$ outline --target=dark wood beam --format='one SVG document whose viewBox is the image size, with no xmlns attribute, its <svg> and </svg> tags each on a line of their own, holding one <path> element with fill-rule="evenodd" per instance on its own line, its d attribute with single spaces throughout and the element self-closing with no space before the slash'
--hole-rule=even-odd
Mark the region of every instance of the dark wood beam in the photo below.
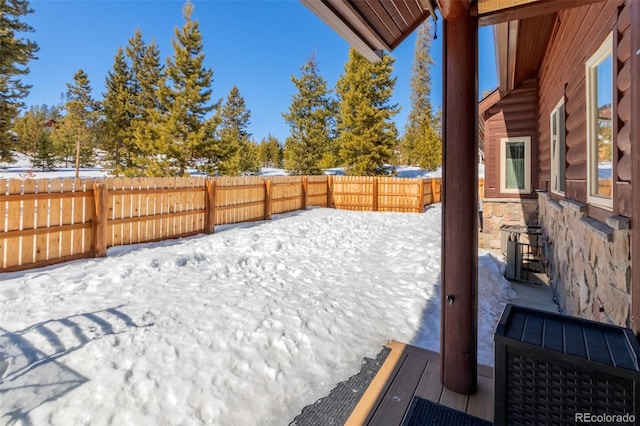
<svg viewBox="0 0 640 426">
<path fill-rule="evenodd" d="M 444 386 L 460 394 L 474 394 L 477 389 L 477 259 L 478 254 L 477 201 L 478 190 L 477 143 L 478 102 L 477 98 L 478 40 L 477 18 L 468 13 L 460 13 L 462 9 L 453 7 L 445 12 L 449 18 L 444 20 L 443 71 L 444 100 L 443 129 L 444 146 L 443 171 L 441 289 L 441 380 Z M 463 2 L 442 2 L 441 6 Z"/>
<path fill-rule="evenodd" d="M 472 6 L 472 14 L 478 16 L 479 26 L 488 26 L 510 21 L 523 19 L 557 12 L 566 9 L 588 5 L 592 3 L 601 2 L 606 0 L 536 0 L 538 1 L 518 5 L 513 7 L 503 8 L 486 13 L 479 13 L 477 3 Z"/>
</svg>

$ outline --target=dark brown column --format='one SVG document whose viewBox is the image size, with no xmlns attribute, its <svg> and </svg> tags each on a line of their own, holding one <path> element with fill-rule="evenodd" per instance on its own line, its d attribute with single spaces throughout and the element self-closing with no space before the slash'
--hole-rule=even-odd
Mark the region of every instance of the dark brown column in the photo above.
<svg viewBox="0 0 640 426">
<path fill-rule="evenodd" d="M 443 136 L 444 140 L 442 221 L 441 330 L 441 382 L 449 389 L 462 394 L 474 394 L 477 387 L 477 269 L 478 238 L 477 217 L 477 103 L 477 84 L 478 28 L 477 19 L 471 16 L 467 10 L 454 10 L 444 15 L 443 77 L 444 89 Z M 466 2 L 449 2 L 455 6 Z"/>
</svg>

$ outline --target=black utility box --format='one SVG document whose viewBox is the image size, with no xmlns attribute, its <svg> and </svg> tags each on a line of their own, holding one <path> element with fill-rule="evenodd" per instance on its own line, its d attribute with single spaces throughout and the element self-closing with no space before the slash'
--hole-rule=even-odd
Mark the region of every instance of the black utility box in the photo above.
<svg viewBox="0 0 640 426">
<path fill-rule="evenodd" d="M 640 372 L 638 361 L 640 354 L 640 345 L 630 329 L 605 324 L 564 315 L 507 304 L 495 331 L 494 404 L 494 424 L 499 425 L 565 425 L 586 422 L 635 424 L 636 419 L 640 419 Z"/>
</svg>

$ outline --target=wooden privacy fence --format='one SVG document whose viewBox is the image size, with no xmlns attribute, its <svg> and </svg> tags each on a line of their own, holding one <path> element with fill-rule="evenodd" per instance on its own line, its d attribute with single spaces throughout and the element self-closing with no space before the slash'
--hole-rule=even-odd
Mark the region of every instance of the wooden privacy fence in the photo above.
<svg viewBox="0 0 640 426">
<path fill-rule="evenodd" d="M 421 179 L 377 177 L 353 177 L 329 177 L 331 190 L 330 197 L 330 206 L 340 209 L 368 211 L 423 212 L 424 206 L 440 201 L 441 179 Z"/>
<path fill-rule="evenodd" d="M 287 177 L 149 178 L 43 179 L 0 179 L 0 251 L 0 273 L 45 266 L 76 259 L 105 256 L 108 247 L 149 242 L 213 232 L 215 225 L 270 219 L 272 215 L 318 206 L 352 210 L 422 212 L 426 205 L 441 201 L 441 179 L 411 179 L 376 177 L 318 176 Z"/>
</svg>

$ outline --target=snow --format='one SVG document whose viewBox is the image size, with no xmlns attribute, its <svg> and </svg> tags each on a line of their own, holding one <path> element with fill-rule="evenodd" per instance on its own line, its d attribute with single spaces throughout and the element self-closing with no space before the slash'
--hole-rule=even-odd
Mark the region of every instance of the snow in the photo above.
<svg viewBox="0 0 640 426">
<path fill-rule="evenodd" d="M 7 423 L 71 425 L 209 424 L 232 425 L 287 425 L 305 406 L 326 395 L 338 383 L 358 372 L 363 357 L 375 357 L 387 340 L 395 339 L 439 352 L 440 314 L 440 205 L 434 205 L 423 214 L 399 213 L 368 213 L 316 208 L 277 216 L 271 221 L 217 227 L 213 235 L 110 249 L 106 258 L 83 260 L 25 272 L 0 274 L 0 383 L 0 418 Z M 516 295 L 503 276 L 503 263 L 491 253 L 479 251 L 479 320 L 478 357 L 481 364 L 493 365 L 493 330 L 506 302 Z"/>
<path fill-rule="evenodd" d="M 24 272 L 0 274 L 0 422 L 5 424 L 102 425 L 176 424 L 287 425 L 305 406 L 328 394 L 335 385 L 359 371 L 363 357 L 375 357 L 387 340 L 395 339 L 439 352 L 440 328 L 440 205 L 434 205 L 423 214 L 354 212 L 317 208 L 275 216 L 273 221 L 218 226 L 214 235 L 109 249 L 107 258 L 84 260 Z M 493 366 L 493 331 L 506 302 L 516 295 L 503 276 L 505 264 L 491 253 L 479 250 L 478 361 Z M 50 172 L 36 172 L 29 157 L 17 153 L 13 164 L 0 164 L 0 178 L 41 178 L 74 177 L 76 170 L 63 168 Z M 440 177 L 442 171 L 428 172 L 415 167 L 397 167 L 398 177 Z M 105 169 L 81 169 L 81 177 L 107 177 Z M 260 176 L 287 175 L 283 169 L 262 168 Z M 344 175 L 344 169 L 328 169 L 329 174 Z"/>
<path fill-rule="evenodd" d="M 284 169 L 276 168 L 271 168 L 263 167 L 258 175 L 263 176 L 288 176 L 288 172 L 287 174 Z"/>
<path fill-rule="evenodd" d="M 35 179 L 44 178 L 50 179 L 55 178 L 75 178 L 75 168 L 71 167 L 59 167 L 52 171 L 43 172 L 33 167 L 33 161 L 30 156 L 14 151 L 12 152 L 14 159 L 13 163 L 0 163 L 0 178 L 21 178 L 19 179 L 31 178 Z M 433 171 L 427 171 L 418 167 L 412 166 L 398 166 L 394 167 L 388 164 L 389 171 L 393 169 L 396 173 L 397 177 L 408 178 L 423 178 L 442 177 L 442 172 L 441 167 Z M 81 178 L 88 178 L 105 177 L 109 176 L 109 171 L 101 167 L 94 168 L 81 168 L 79 173 Z M 263 167 L 258 174 L 260 176 L 288 176 L 289 174 L 283 168 Z M 335 175 L 342 176 L 346 175 L 344 168 L 337 167 L 324 170 L 324 175 Z M 194 169 L 190 170 L 191 176 L 202 176 L 203 174 Z M 484 174 L 484 165 L 480 164 L 479 169 L 481 178 Z"/>
<path fill-rule="evenodd" d="M 13 158 L 13 162 L 7 163 L 0 161 L 0 170 L 8 167 L 23 168 L 32 166 L 32 160 L 30 156 L 15 151 L 11 151 Z"/>
</svg>

